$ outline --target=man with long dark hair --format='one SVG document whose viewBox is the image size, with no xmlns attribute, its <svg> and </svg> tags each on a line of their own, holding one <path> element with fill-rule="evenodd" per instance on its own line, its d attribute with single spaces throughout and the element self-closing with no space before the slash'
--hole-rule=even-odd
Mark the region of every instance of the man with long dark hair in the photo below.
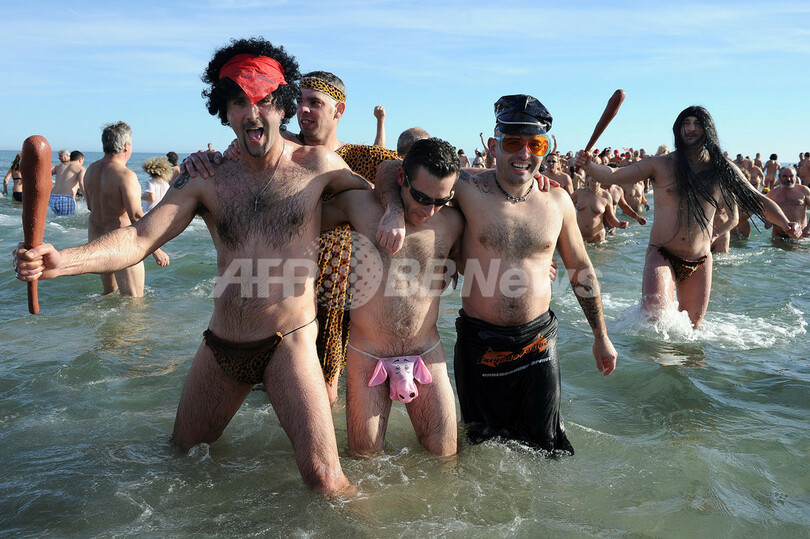
<svg viewBox="0 0 810 539">
<path fill-rule="evenodd" d="M 723 231 L 712 227 L 714 215 L 723 201 L 728 208 L 735 205 L 746 212 L 779 225 L 795 238 L 801 234 L 799 225 L 787 219 L 779 206 L 753 189 L 736 166 L 722 154 L 713 120 L 706 108 L 692 105 L 681 112 L 673 125 L 676 152 L 636 162 L 626 167 L 614 169 L 592 163 L 590 153 L 578 151 L 576 164 L 603 184 L 627 183 L 651 178 L 655 193 L 654 219 L 647 251 L 642 286 L 641 308 L 650 311 L 662 311 L 672 303 L 676 291 L 679 309 L 687 312 L 694 327 L 699 327 L 707 310 L 711 287 L 712 269 L 711 242 Z"/>
</svg>

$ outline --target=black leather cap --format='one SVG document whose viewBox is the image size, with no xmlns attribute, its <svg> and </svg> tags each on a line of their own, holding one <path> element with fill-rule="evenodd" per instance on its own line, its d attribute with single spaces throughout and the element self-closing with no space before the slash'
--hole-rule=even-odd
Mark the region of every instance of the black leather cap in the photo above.
<svg viewBox="0 0 810 539">
<path fill-rule="evenodd" d="M 553 118 L 543 104 L 532 96 L 523 94 L 502 96 L 494 105 L 496 120 L 496 129 L 502 133 L 507 134 L 525 133 L 530 134 L 544 134 L 551 129 Z"/>
</svg>

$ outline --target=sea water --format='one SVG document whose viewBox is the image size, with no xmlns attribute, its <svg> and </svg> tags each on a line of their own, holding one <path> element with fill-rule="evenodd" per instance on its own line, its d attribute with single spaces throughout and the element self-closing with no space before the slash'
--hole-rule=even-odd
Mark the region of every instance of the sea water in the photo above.
<svg viewBox="0 0 810 539">
<path fill-rule="evenodd" d="M 560 319 L 559 346 L 562 380 L 562 411 L 576 455 L 551 460 L 516 443 L 488 442 L 475 447 L 463 442 L 456 459 L 434 458 L 419 445 L 401 402 L 393 405 L 384 454 L 366 460 L 348 456 L 343 392 L 333 410 L 342 466 L 361 493 L 356 498 L 334 502 L 304 488 L 289 443 L 263 391 L 253 391 L 218 441 L 181 454 L 168 443 L 182 385 L 211 313 L 217 259 L 205 224 L 196 217 L 186 231 L 163 247 L 172 260 L 165 269 L 146 259 L 146 295 L 141 300 L 102 295 L 98 275 L 75 276 L 39 283 L 40 315 L 28 315 L 25 285 L 14 279 L 10 253 L 21 238 L 21 206 L 8 196 L 0 199 L 0 352 L 0 532 L 4 536 L 164 536 L 555 537 L 606 536 L 700 537 L 807 537 L 810 524 L 810 347 L 808 341 L 810 241 L 772 243 L 768 230 L 753 231 L 750 240 L 733 240 L 730 254 L 715 257 L 712 297 L 703 327 L 693 332 L 684 314 L 668 313 L 651 325 L 637 307 L 649 228 L 635 224 L 588 251 L 599 274 L 608 329 L 619 356 L 616 372 L 605 378 L 596 369 L 589 328 L 562 271 L 555 285 L 552 307 Z M 49 214 L 44 238 L 60 248 L 85 243 L 88 212 L 81 201 L 76 216 L 57 218 Z M 461 304 L 457 292 L 444 296 L 439 323 L 444 348 L 452 358 L 455 316 Z M 139 166 L 150 154 L 135 154 L 129 164 L 144 185 L 147 178 Z M 0 151 L 0 168 L 5 174 L 15 153 Z M 88 153 L 87 165 L 101 155 Z"/>
</svg>

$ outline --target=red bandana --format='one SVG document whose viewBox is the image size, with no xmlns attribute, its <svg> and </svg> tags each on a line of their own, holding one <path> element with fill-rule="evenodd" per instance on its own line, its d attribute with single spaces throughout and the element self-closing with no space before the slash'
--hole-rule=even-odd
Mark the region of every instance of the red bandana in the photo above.
<svg viewBox="0 0 810 539">
<path fill-rule="evenodd" d="M 231 58 L 221 69 L 219 74 L 220 78 L 227 77 L 235 82 L 242 88 L 253 104 L 257 103 L 273 92 L 282 84 L 287 84 L 284 78 L 283 70 L 279 62 L 266 56 L 257 56 L 250 54 L 240 54 Z"/>
</svg>

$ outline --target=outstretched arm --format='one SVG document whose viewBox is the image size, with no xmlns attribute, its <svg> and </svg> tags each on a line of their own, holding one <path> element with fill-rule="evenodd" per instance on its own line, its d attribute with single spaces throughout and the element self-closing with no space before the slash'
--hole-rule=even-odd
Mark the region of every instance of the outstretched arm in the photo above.
<svg viewBox="0 0 810 539">
<path fill-rule="evenodd" d="M 575 209 L 569 196 L 560 191 L 552 191 L 563 216 L 563 223 L 557 245 L 557 249 L 565 265 L 572 288 L 588 321 L 594 336 L 593 354 L 596 361 L 598 370 L 606 376 L 615 370 L 617 354 L 607 334 L 601 298 L 601 292 L 595 271 L 589 258 L 577 224 Z"/>
<path fill-rule="evenodd" d="M 130 226 L 117 229 L 88 244 L 59 251 L 50 244 L 43 244 L 28 251 L 21 247 L 15 252 L 14 262 L 20 280 L 27 281 L 88 273 L 108 273 L 128 267 L 140 261 L 164 243 L 177 235 L 185 229 L 194 217 L 199 199 L 195 189 L 186 187 L 185 183 L 179 181 L 181 176 L 159 205 L 146 216 Z M 191 192 L 181 191 L 185 187 Z"/>
<path fill-rule="evenodd" d="M 593 162 L 593 156 L 581 149 L 577 154 L 575 165 L 584 169 L 587 175 L 589 175 L 600 182 L 603 186 L 616 184 L 633 183 L 644 180 L 651 177 L 656 178 L 656 167 L 661 166 L 662 160 L 666 157 L 657 157 L 636 162 L 624 167 L 617 168 L 615 169 L 604 165 L 600 165 Z"/>
</svg>

